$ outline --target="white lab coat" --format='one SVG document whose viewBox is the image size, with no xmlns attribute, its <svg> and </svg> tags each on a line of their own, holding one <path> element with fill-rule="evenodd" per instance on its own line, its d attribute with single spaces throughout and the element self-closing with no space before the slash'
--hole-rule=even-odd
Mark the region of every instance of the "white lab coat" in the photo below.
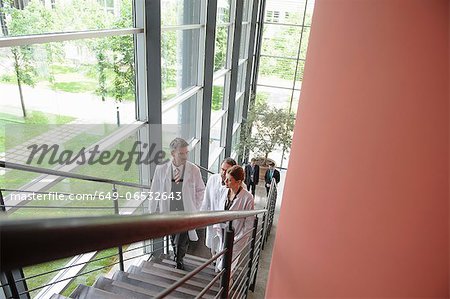
<svg viewBox="0 0 450 299">
<path fill-rule="evenodd" d="M 222 178 L 220 174 L 215 174 L 210 176 L 207 182 L 203 202 L 201 207 L 201 211 L 224 211 L 224 206 L 219 203 L 222 202 L 221 197 L 225 196 L 225 201 L 227 196 L 228 188 L 222 184 Z M 217 252 L 214 243 L 214 239 L 216 236 L 216 232 L 212 225 L 206 228 L 206 236 L 205 245 L 209 248 L 214 255 Z M 216 239 L 216 244 L 218 241 Z"/>
<path fill-rule="evenodd" d="M 196 212 L 200 209 L 203 199 L 205 187 L 199 168 L 192 163 L 187 161 L 184 167 L 185 167 L 183 180 L 182 191 L 183 203 L 184 211 L 189 212 Z M 172 183 L 172 161 L 167 161 L 169 162 L 156 166 L 154 176 L 152 181 L 151 190 L 154 199 L 156 192 L 170 194 Z M 160 213 L 170 212 L 170 200 L 150 200 L 149 205 L 149 212 L 154 213 L 159 205 L 160 209 Z M 198 237 L 195 229 L 188 232 L 190 241 L 197 241 Z M 174 198 L 176 198 L 177 194 L 174 194 Z"/>
<path fill-rule="evenodd" d="M 252 194 L 250 193 L 243 187 L 239 193 L 234 200 L 229 210 L 229 211 L 250 210 L 254 210 L 254 199 Z M 253 228 L 254 221 L 254 217 L 248 217 L 244 218 L 238 219 L 232 221 L 232 225 L 234 229 L 235 235 L 234 239 L 236 240 L 242 236 L 246 232 L 247 232 Z M 217 249 L 216 253 L 224 249 L 223 248 L 223 243 L 222 228 L 226 228 L 228 225 L 228 223 L 220 223 L 218 224 L 214 224 L 213 227 L 215 231 L 215 236 L 213 242 Z M 237 243 L 234 244 L 233 249 L 233 258 L 246 246 L 252 234 L 249 233 Z M 218 205 L 222 207 L 222 210 L 224 210 L 228 192 L 224 192 L 219 198 Z M 239 259 L 236 259 L 232 266 L 232 271 L 233 271 Z M 219 266 L 219 270 L 222 268 Z"/>
</svg>

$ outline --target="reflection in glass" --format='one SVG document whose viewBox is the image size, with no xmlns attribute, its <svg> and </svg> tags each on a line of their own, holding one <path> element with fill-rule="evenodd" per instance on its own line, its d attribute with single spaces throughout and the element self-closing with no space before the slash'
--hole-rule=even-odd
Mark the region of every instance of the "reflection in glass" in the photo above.
<svg viewBox="0 0 450 299">
<path fill-rule="evenodd" d="M 162 124 L 175 124 L 179 126 L 175 126 L 176 130 L 173 132 L 165 132 L 166 128 L 173 130 L 174 126 L 166 127 L 168 126 L 163 126 L 163 132 L 164 136 L 173 136 L 173 138 L 178 137 L 184 138 L 185 140 L 189 142 L 197 136 L 197 123 L 200 117 L 199 114 L 201 110 L 199 106 L 201 101 L 198 100 L 199 96 L 197 93 L 188 99 L 168 110 L 163 112 L 162 119 Z"/>
<path fill-rule="evenodd" d="M 196 24 L 200 24 L 200 13 L 201 9 L 200 4 L 205 1 L 196 0 L 161 0 L 161 26 L 187 25 Z"/>
<path fill-rule="evenodd" d="M 162 55 L 161 63 L 162 67 L 162 89 L 163 101 L 174 97 L 190 87 L 198 85 L 199 55 L 199 45 L 200 29 L 165 31 L 162 34 L 161 56 Z"/>
<path fill-rule="evenodd" d="M 241 33 L 240 48 L 239 55 L 240 59 L 247 59 L 248 57 L 248 51 L 249 45 L 248 47 L 249 41 L 249 35 L 250 25 L 246 24 L 243 24 L 242 26 Z"/>
<path fill-rule="evenodd" d="M 217 24 L 226 23 L 230 22 L 230 0 L 218 0 L 217 5 Z"/>
<path fill-rule="evenodd" d="M 216 124 L 211 127 L 210 132 L 210 136 L 209 153 L 210 157 L 213 157 L 216 152 L 221 146 L 221 142 L 223 134 L 223 129 L 224 131 L 225 126 L 222 124 L 226 122 L 226 115 L 224 115 L 221 120 L 219 120 Z"/>
</svg>

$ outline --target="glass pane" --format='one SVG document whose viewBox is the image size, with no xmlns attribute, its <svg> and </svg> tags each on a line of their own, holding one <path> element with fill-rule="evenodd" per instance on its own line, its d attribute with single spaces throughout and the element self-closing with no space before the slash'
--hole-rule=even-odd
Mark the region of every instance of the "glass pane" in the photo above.
<svg viewBox="0 0 450 299">
<path fill-rule="evenodd" d="M 16 47 L 0 49 L 2 60 L 0 67 L 0 83 L 2 94 L 0 109 L 4 119 L 11 119 L 25 123 L 40 124 L 57 124 L 69 122 L 86 123 L 108 123 L 115 124 L 119 120 L 121 124 L 135 122 L 135 84 L 133 36 L 120 36 L 114 37 Z"/>
<path fill-rule="evenodd" d="M 211 165 L 209 169 L 211 171 L 215 173 L 218 173 L 220 169 L 219 170 L 220 166 L 221 158 L 219 157 L 212 163 L 211 164 Z"/>
<path fill-rule="evenodd" d="M 161 61 L 162 69 L 162 91 L 163 101 L 167 100 L 181 93 L 182 91 L 198 84 L 199 54 L 199 43 L 200 29 L 195 29 L 193 30 L 187 30 L 165 31 L 162 34 L 162 46 L 161 53 L 162 57 Z"/>
<path fill-rule="evenodd" d="M 225 121 L 226 115 L 223 116 L 221 120 L 211 127 L 210 134 L 210 142 L 209 147 L 210 145 L 209 154 L 212 158 L 221 145 L 221 142 L 223 134 L 223 128 L 222 123 L 226 122 Z"/>
<path fill-rule="evenodd" d="M 244 92 L 245 90 L 245 85 L 247 66 L 247 62 L 245 62 L 241 64 L 238 69 L 237 89 L 237 93 Z"/>
<path fill-rule="evenodd" d="M 266 102 L 270 106 L 280 109 L 284 108 L 288 110 L 292 96 L 292 90 L 283 89 L 279 88 L 271 88 L 263 86 L 258 86 L 257 90 L 257 101 L 262 102 Z"/>
<path fill-rule="evenodd" d="M 240 50 L 239 55 L 240 59 L 246 59 L 248 58 L 249 38 L 249 32 L 250 26 L 246 24 L 243 24 L 242 27 L 242 31 L 240 43 Z"/>
<path fill-rule="evenodd" d="M 315 0 L 308 0 L 306 13 L 305 20 L 305 25 L 310 26 L 311 24 L 313 13 L 314 8 L 315 4 Z"/>
<path fill-rule="evenodd" d="M 244 95 L 243 95 L 236 100 L 236 101 L 234 117 L 234 123 L 239 123 L 243 120 L 242 119 L 243 103 Z"/>
<path fill-rule="evenodd" d="M 243 13 L 242 20 L 243 22 L 250 21 L 251 15 L 251 13 L 249 5 L 250 1 L 248 0 L 243 0 Z"/>
<path fill-rule="evenodd" d="M 290 108 L 291 111 L 295 114 L 297 114 L 297 110 L 299 106 L 300 98 L 301 91 L 294 91 L 294 94 L 292 100 L 292 104 Z"/>
<path fill-rule="evenodd" d="M 280 59 L 269 57 L 261 57 L 259 71 L 258 84 L 274 86 L 281 87 L 292 88 L 294 83 L 294 77 L 296 66 L 296 60 L 290 59 Z"/>
<path fill-rule="evenodd" d="M 217 7 L 217 24 L 226 23 L 230 22 L 230 0 L 218 0 Z"/>
<path fill-rule="evenodd" d="M 228 39 L 229 31 L 230 31 L 228 26 L 218 26 L 216 29 L 215 46 L 214 67 L 214 71 L 221 70 L 219 69 L 223 69 L 226 67 L 227 59 Z"/>
<path fill-rule="evenodd" d="M 172 139 L 176 137 L 181 137 L 188 141 L 188 142 L 197 136 L 197 122 L 199 121 L 200 115 L 201 110 L 199 105 L 201 104 L 199 99 L 200 97 L 197 93 L 188 99 L 172 108 L 167 111 L 163 112 L 162 119 L 162 124 L 174 124 L 178 125 L 176 132 L 164 132 L 164 136 L 169 135 L 173 137 Z M 173 126 L 168 126 L 170 127 L 163 126 L 163 132 L 167 128 L 173 131 Z"/>
<path fill-rule="evenodd" d="M 300 24 L 302 23 L 306 2 L 305 0 L 291 1 L 293 0 L 267 0 L 266 5 L 265 18 L 265 22 L 281 23 L 290 24 Z M 307 1 L 310 2 L 310 0 Z"/>
<path fill-rule="evenodd" d="M 232 146 L 231 144 L 232 153 L 236 153 L 238 152 L 238 148 L 237 147 L 240 141 L 241 126 L 239 126 L 237 130 L 235 132 L 232 137 Z"/>
<path fill-rule="evenodd" d="M 297 58 L 301 34 L 301 27 L 297 27 L 280 25 L 266 24 L 263 29 L 262 54 L 267 55 L 283 57 Z"/>
<path fill-rule="evenodd" d="M 300 60 L 298 65 L 296 78 L 295 85 L 295 89 L 301 89 L 301 84 L 303 80 L 303 76 L 304 72 L 305 61 L 301 60 Z"/>
<path fill-rule="evenodd" d="M 196 24 L 200 24 L 201 0 L 161 0 L 161 26 L 185 25 Z"/>
<path fill-rule="evenodd" d="M 226 79 L 230 76 L 228 74 L 226 75 L 221 77 L 213 81 L 212 101 L 211 116 L 211 123 L 214 123 L 222 113 L 222 112 L 225 108 L 226 105 L 225 100 L 226 93 L 225 91 L 227 90 L 226 86 L 229 80 Z"/>
<path fill-rule="evenodd" d="M 79 1 L 56 1 L 53 5 L 44 5 L 44 1 L 0 1 L 2 9 L 4 13 L 4 18 L 0 17 L 0 21 L 6 25 L 2 27 L 2 36 L 14 36 L 58 32 L 66 32 L 82 30 L 90 30 L 110 28 L 124 28 L 133 27 L 132 6 L 132 0 L 105 2 L 81 0 Z M 11 2 L 12 6 L 8 5 Z"/>
<path fill-rule="evenodd" d="M 305 27 L 303 30 L 303 32 L 301 44 L 301 50 L 300 57 L 301 59 L 305 59 L 307 54 L 307 48 L 309 43 L 310 29 L 309 27 Z"/>
</svg>

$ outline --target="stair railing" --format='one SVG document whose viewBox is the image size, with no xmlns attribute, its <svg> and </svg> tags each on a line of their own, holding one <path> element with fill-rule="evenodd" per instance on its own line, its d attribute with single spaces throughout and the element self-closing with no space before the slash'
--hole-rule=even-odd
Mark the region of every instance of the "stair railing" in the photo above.
<svg viewBox="0 0 450 299">
<path fill-rule="evenodd" d="M 11 220 L 0 221 L 1 239 L 1 254 L 0 263 L 1 271 L 11 275 L 18 271 L 21 272 L 22 267 L 90 251 L 110 248 L 115 245 L 119 250 L 119 261 L 120 269 L 124 271 L 122 245 L 138 241 L 165 236 L 178 232 L 184 231 L 217 223 L 230 222 L 225 234 L 225 249 L 216 255 L 159 295 L 161 298 L 174 290 L 214 261 L 223 255 L 224 267 L 214 278 L 199 294 L 199 298 L 208 291 L 211 286 L 221 278 L 221 289 L 217 297 L 226 298 L 232 297 L 240 298 L 250 290 L 254 291 L 260 253 L 268 236 L 268 231 L 272 225 L 276 199 L 276 184 L 273 179 L 269 193 L 266 210 L 230 212 L 209 212 L 193 214 L 179 213 L 172 213 L 155 215 L 135 216 L 85 217 L 58 219 L 30 220 L 15 222 Z M 0 167 L 17 169 L 96 182 L 112 184 L 113 193 L 117 194 L 116 185 L 149 189 L 149 186 L 51 170 L 0 161 Z M 234 232 L 231 226 L 231 221 L 238 218 L 256 216 L 253 229 L 248 231 L 238 239 L 234 240 Z M 8 281 L 8 285 L 12 283 L 16 289 L 10 294 L 11 298 L 27 298 L 31 290 L 20 288 L 20 283 L 25 284 L 25 278 Z M 251 233 L 251 238 L 237 255 L 233 256 L 233 245 L 241 241 Z M 138 238 L 133 240 L 125 238 L 125 234 L 131 231 L 135 232 L 135 226 L 141 233 Z M 50 249 L 48 244 L 65 244 L 65 251 L 58 247 L 56 251 Z M 79 240 L 81 231 L 84 247 L 77 247 L 73 240 Z M 6 206 L 0 189 L 0 205 L 3 210 Z M 114 198 L 114 211 L 118 214 L 118 198 Z M 33 248 L 39 255 L 30 255 L 26 248 Z M 170 227 L 169 231 L 154 230 L 155 227 Z M 240 258 L 233 274 L 231 264 Z M 97 232 L 95 236 L 85 236 L 86 228 L 90 233 Z M 111 241 L 111 234 L 120 236 Z M 95 248 L 85 245 L 91 243 L 96 244 Z M 148 227 L 150 231 L 142 231 L 143 226 Z M 258 215 L 263 217 L 260 227 Z M 200 221 L 192 224 L 193 219 Z M 127 228 L 123 231 L 117 227 Z M 102 228 L 91 230 L 93 227 Z M 187 226 L 186 220 L 191 223 Z"/>
</svg>

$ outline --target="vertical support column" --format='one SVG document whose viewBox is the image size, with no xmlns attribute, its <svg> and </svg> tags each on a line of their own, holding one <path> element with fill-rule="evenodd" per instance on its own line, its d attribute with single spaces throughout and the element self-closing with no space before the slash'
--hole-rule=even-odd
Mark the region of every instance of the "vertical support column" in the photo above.
<svg viewBox="0 0 450 299">
<path fill-rule="evenodd" d="M 259 12 L 257 38 L 255 49 L 255 53 L 253 69 L 252 76 L 253 76 L 252 85 L 251 89 L 252 93 L 256 95 L 256 89 L 258 77 L 259 64 L 260 60 L 261 51 L 261 47 L 263 31 L 263 27 L 265 11 L 266 0 L 260 0 L 260 5 Z"/>
<path fill-rule="evenodd" d="M 251 248 L 248 266 L 247 280 L 245 292 L 247 295 L 250 285 L 250 283 L 253 264 L 253 260 L 255 255 L 256 249 L 256 240 L 258 225 L 258 215 L 256 215 L 254 221 L 253 231 L 252 235 Z"/>
<path fill-rule="evenodd" d="M 221 298 L 224 299 L 229 298 L 229 290 L 231 274 L 232 256 L 233 252 L 234 238 L 234 230 L 232 226 L 232 221 L 230 221 L 228 226 L 225 231 L 225 242 L 224 246 L 227 250 L 223 259 L 223 267 L 225 270 L 221 278 L 221 286 L 223 289 L 221 294 Z"/>
<path fill-rule="evenodd" d="M 252 9 L 252 13 L 249 42 L 248 49 L 247 64 L 247 68 L 245 81 L 245 85 L 242 114 L 242 128 L 244 128 L 246 121 L 247 123 L 248 113 L 250 105 L 254 104 L 254 100 L 256 95 L 254 91 L 251 87 L 254 68 L 256 61 L 254 58 L 255 52 L 255 44 L 257 44 L 257 34 L 256 27 L 259 13 L 258 8 L 261 0 L 253 0 Z M 240 165 L 244 161 L 248 162 L 248 156 L 249 154 L 247 148 L 242 154 L 242 156 L 238 157 Z M 251 131 L 251 127 L 249 131 L 241 129 L 241 134 L 249 134 Z"/>
<path fill-rule="evenodd" d="M 200 165 L 206 169 L 208 169 L 209 163 L 209 143 L 210 137 L 211 115 L 213 81 L 214 63 L 215 41 L 216 28 L 217 6 L 217 0 L 209 0 L 207 8 L 206 26 L 206 30 L 204 64 L 203 89 L 202 115 L 201 130 L 201 146 Z M 202 170 L 202 176 L 207 177 L 208 173 L 204 170 Z"/>
<path fill-rule="evenodd" d="M 114 205 L 114 209 L 115 215 L 119 215 L 119 204 L 118 199 L 119 199 L 117 191 L 115 184 L 113 184 L 112 192 Z M 123 271 L 124 271 L 124 266 L 123 249 L 121 244 L 120 246 L 116 247 L 118 248 L 119 262 L 120 270 Z"/>
<path fill-rule="evenodd" d="M 155 145 L 154 152 L 162 151 L 162 136 L 163 132 L 162 121 L 162 112 L 161 57 L 161 0 L 145 0 L 145 32 L 147 83 L 147 112 L 149 141 L 151 145 Z M 163 252 L 164 242 L 158 241 L 161 239 L 155 239 L 152 248 L 152 252 Z M 150 166 L 150 177 L 153 177 L 156 164 L 152 163 Z"/>
<path fill-rule="evenodd" d="M 248 114 L 249 100 L 255 96 L 255 94 L 251 93 L 251 89 L 250 86 L 251 82 L 253 65 L 254 63 L 253 59 L 256 37 L 256 26 L 258 15 L 258 0 L 254 0 L 252 7 L 252 14 L 250 31 L 249 46 L 247 59 L 247 68 L 245 82 L 245 91 L 244 98 L 242 115 L 243 119 L 243 122 L 245 122 L 247 118 Z"/>
<path fill-rule="evenodd" d="M 231 147 L 233 130 L 234 120 L 235 107 L 236 103 L 236 96 L 238 71 L 239 55 L 240 47 L 241 33 L 243 10 L 243 1 L 241 0 L 236 1 L 236 4 L 234 26 L 233 46 L 232 50 L 231 75 L 229 92 L 229 96 L 226 131 L 225 140 L 225 157 L 231 156 Z"/>
<path fill-rule="evenodd" d="M 145 0 L 145 29 L 147 72 L 147 76 L 148 118 L 149 124 L 162 124 L 162 103 L 161 98 L 162 98 L 161 75 L 161 5 L 160 0 Z M 155 138 L 151 138 L 152 141 Z"/>
</svg>

